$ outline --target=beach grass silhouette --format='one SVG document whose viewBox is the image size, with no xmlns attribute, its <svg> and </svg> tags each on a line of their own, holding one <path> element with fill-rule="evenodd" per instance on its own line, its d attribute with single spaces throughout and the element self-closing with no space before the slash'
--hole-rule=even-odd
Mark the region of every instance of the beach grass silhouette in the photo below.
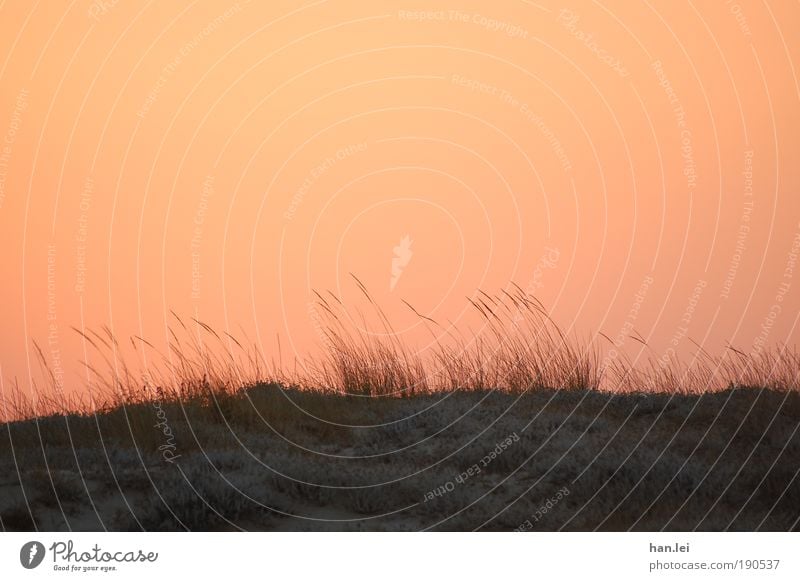
<svg viewBox="0 0 800 581">
<path fill-rule="evenodd" d="M 332 292 L 314 294 L 324 353 L 285 370 L 278 361 L 267 361 L 255 344 L 173 312 L 168 351 L 161 352 L 142 336 L 120 342 L 109 329 L 77 330 L 92 350 L 92 362 L 85 362 L 89 386 L 76 394 L 65 394 L 37 345 L 44 383 L 27 390 L 15 383 L 2 394 L 0 409 L 6 422 L 0 438 L 0 466 L 4 472 L 0 520 L 3 530 L 421 530 L 795 530 L 800 522 L 800 489 L 796 461 L 800 456 L 800 357 L 785 344 L 751 353 L 729 346 L 717 357 L 698 345 L 690 363 L 655 357 L 643 362 L 603 352 L 613 341 L 602 334 L 581 342 L 561 330 L 538 300 L 516 285 L 493 295 L 481 291 L 467 301 L 484 323 L 479 334 L 438 323 L 407 304 L 435 338 L 423 354 L 406 345 L 363 284 L 355 278 L 378 325 L 372 330 Z M 136 355 L 135 365 L 123 356 L 126 348 Z"/>
<path fill-rule="evenodd" d="M 167 328 L 170 338 L 167 352 L 159 352 L 147 339 L 137 336 L 129 338 L 132 352 L 140 355 L 136 370 L 122 355 L 122 344 L 107 326 L 98 331 L 76 329 L 102 364 L 86 362 L 88 389 L 67 395 L 60 386 L 40 346 L 33 342 L 44 381 L 25 390 L 15 382 L 0 398 L 0 412 L 5 420 L 24 419 L 57 414 L 91 414 L 155 400 L 207 406 L 226 398 L 235 397 L 254 385 L 275 384 L 318 392 L 373 397 L 401 397 L 459 391 L 494 390 L 515 394 L 544 389 L 573 390 L 599 390 L 612 393 L 636 393 L 699 394 L 729 388 L 756 388 L 790 392 L 800 387 L 800 353 L 784 343 L 748 353 L 729 344 L 721 355 L 712 355 L 702 346 L 693 341 L 696 351 L 687 365 L 674 355 L 658 357 L 654 353 L 633 362 L 625 354 L 608 357 L 602 345 L 615 343 L 604 332 L 584 342 L 566 336 L 539 301 L 516 285 L 493 296 L 479 290 L 474 298 L 465 298 L 485 323 L 478 333 L 466 334 L 451 323 L 443 325 L 402 301 L 426 326 L 434 339 L 423 355 L 403 343 L 387 316 L 360 281 L 354 277 L 379 322 L 377 330 L 369 330 L 362 315 L 351 313 L 335 294 L 315 292 L 314 313 L 322 338 L 324 354 L 295 364 L 289 372 L 273 359 L 269 363 L 256 345 L 215 329 L 196 318 L 184 319 L 172 311 L 173 325 Z M 629 337 L 647 347 L 646 341 L 638 334 Z"/>
</svg>

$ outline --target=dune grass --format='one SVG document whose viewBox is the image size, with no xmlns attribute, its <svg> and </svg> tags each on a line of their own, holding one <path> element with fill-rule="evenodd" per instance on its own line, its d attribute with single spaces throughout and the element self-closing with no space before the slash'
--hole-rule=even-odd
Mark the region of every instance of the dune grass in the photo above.
<svg viewBox="0 0 800 581">
<path fill-rule="evenodd" d="M 351 310 L 333 293 L 317 294 L 314 312 L 324 349 L 322 355 L 296 363 L 288 372 L 279 360 L 269 362 L 252 341 L 221 333 L 201 321 L 173 316 L 164 353 L 141 336 L 120 342 L 109 329 L 79 331 L 89 351 L 84 388 L 66 394 L 37 346 L 43 380 L 27 389 L 0 384 L 0 413 L 7 422 L 0 431 L 0 530 L 308 530 L 515 530 L 563 486 L 571 492 L 536 530 L 796 530 L 799 522 L 797 477 L 800 357 L 785 346 L 748 354 L 731 346 L 717 358 L 698 345 L 690 361 L 659 358 L 640 336 L 633 337 L 650 356 L 644 361 L 607 355 L 613 345 L 603 334 L 582 341 L 562 331 L 536 299 L 517 287 L 493 296 L 482 292 L 469 300 L 480 323 L 476 330 L 440 323 L 407 306 L 431 334 L 430 344 L 419 350 L 403 342 L 382 310 L 361 285 L 369 311 Z M 511 434 L 520 440 L 454 492 L 430 502 L 425 497 L 486 456 Z"/>
<path fill-rule="evenodd" d="M 480 291 L 468 300 L 481 321 L 481 329 L 464 331 L 451 323 L 441 324 L 406 304 L 427 328 L 433 341 L 422 353 L 403 343 L 387 316 L 359 280 L 354 277 L 378 325 L 371 329 L 363 312 L 352 313 L 334 293 L 316 294 L 314 310 L 324 346 L 323 356 L 308 358 L 289 373 L 273 360 L 268 363 L 256 344 L 216 330 L 198 319 L 185 320 L 173 312 L 167 351 L 162 353 L 143 337 L 133 336 L 125 350 L 109 328 L 83 331 L 76 329 L 93 353 L 86 363 L 87 385 L 68 394 L 61 390 L 42 350 L 35 345 L 44 381 L 24 389 L 17 383 L 0 391 L 0 421 L 69 414 L 108 414 L 146 404 L 167 403 L 207 410 L 222 421 L 231 415 L 249 416 L 249 388 L 258 385 L 280 385 L 300 390 L 359 397 L 409 397 L 459 391 L 495 390 L 514 394 L 540 390 L 598 390 L 629 393 L 695 394 L 744 387 L 796 392 L 800 383 L 800 354 L 784 344 L 750 354 L 730 346 L 719 356 L 710 355 L 700 344 L 688 365 L 674 357 L 666 361 L 654 353 L 635 363 L 623 355 L 610 359 L 603 354 L 613 342 L 601 333 L 584 341 L 565 335 L 538 300 L 515 285 L 494 295 Z M 134 369 L 126 358 L 126 353 L 138 362 Z M 634 339 L 648 347 L 639 335 Z"/>
</svg>

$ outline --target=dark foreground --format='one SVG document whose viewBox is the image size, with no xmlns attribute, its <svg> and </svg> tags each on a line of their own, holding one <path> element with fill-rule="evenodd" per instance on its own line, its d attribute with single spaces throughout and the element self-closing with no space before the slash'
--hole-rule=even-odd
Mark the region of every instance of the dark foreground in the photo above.
<svg viewBox="0 0 800 581">
<path fill-rule="evenodd" d="M 518 396 L 485 391 L 398 399 L 333 396 L 262 386 L 218 400 L 186 404 L 141 404 L 94 417 L 55 417 L 0 426 L 0 524 L 3 530 L 524 530 L 746 530 L 798 530 L 800 526 L 800 394 L 741 389 L 701 396 L 635 395 L 615 396 L 596 392 L 548 391 Z"/>
</svg>

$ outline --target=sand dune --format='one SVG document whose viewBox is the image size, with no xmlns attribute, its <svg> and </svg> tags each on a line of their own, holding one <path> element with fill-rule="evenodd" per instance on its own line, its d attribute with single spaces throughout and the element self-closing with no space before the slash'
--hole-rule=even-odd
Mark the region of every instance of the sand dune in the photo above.
<svg viewBox="0 0 800 581">
<path fill-rule="evenodd" d="M 0 521 L 4 530 L 494 530 L 797 530 L 800 526 L 800 393 L 747 388 L 702 395 L 615 395 L 593 391 L 540 391 L 518 395 L 481 391 L 399 398 L 371 398 L 329 395 L 262 384 L 214 406 L 194 406 L 138 404 L 101 415 L 57 417 L 6 424 L 0 432 Z"/>
</svg>

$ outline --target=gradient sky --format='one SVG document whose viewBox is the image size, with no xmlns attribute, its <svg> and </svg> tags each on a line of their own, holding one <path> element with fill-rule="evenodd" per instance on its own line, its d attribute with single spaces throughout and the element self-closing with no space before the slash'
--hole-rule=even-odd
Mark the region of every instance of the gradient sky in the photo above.
<svg viewBox="0 0 800 581">
<path fill-rule="evenodd" d="M 243 330 L 271 358 L 280 335 L 284 359 L 314 351 L 320 339 L 308 307 L 312 289 L 331 289 L 356 307 L 364 303 L 348 273 L 360 277 L 412 345 L 423 337 L 401 298 L 435 319 L 459 322 L 476 288 L 494 292 L 514 281 L 540 298 L 562 326 L 584 336 L 602 330 L 628 350 L 627 330 L 636 329 L 657 353 L 691 353 L 690 338 L 717 353 L 729 342 L 746 351 L 797 339 L 800 302 L 800 93 L 798 77 L 800 5 L 795 1 L 569 3 L 515 1 L 406 3 L 402 2 L 169 2 L 0 0 L 0 230 L 3 234 L 0 363 L 6 388 L 16 376 L 22 385 L 39 376 L 31 344 L 37 340 L 70 389 L 80 388 L 83 345 L 72 328 L 109 326 L 120 339 L 136 334 L 162 345 L 171 309 L 240 336 Z"/>
</svg>

